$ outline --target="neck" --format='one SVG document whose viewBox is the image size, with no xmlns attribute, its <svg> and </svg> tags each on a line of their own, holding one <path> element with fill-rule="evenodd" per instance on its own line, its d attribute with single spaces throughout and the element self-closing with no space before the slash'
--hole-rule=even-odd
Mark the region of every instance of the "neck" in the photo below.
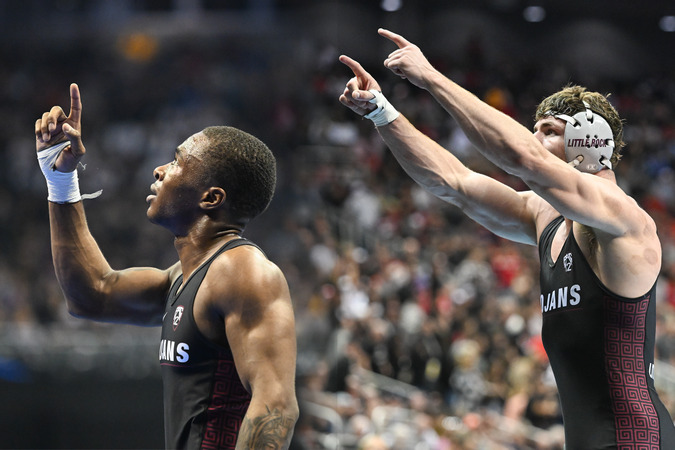
<svg viewBox="0 0 675 450">
<path fill-rule="evenodd" d="M 223 238 L 230 236 L 236 236 L 241 237 L 243 230 L 239 228 L 233 227 L 229 227 L 229 228 L 221 230 L 215 233 L 215 237 L 216 239 Z"/>
<path fill-rule="evenodd" d="M 595 175 L 613 182 L 616 183 L 616 176 L 613 170 L 609 169 L 604 169 L 597 172 L 596 171 Z"/>
<path fill-rule="evenodd" d="M 229 225 L 225 225 L 213 230 L 195 230 L 185 236 L 177 236 L 174 241 L 174 245 L 178 254 L 181 263 L 184 280 L 218 249 L 228 241 L 240 237 L 243 232 L 243 228 Z"/>
</svg>

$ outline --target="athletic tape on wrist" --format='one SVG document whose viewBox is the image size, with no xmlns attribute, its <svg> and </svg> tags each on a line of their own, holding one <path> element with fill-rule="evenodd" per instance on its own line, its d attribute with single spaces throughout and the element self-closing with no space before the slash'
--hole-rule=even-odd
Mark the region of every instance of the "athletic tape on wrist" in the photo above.
<svg viewBox="0 0 675 450">
<path fill-rule="evenodd" d="M 400 113 L 391 105 L 383 94 L 375 89 L 368 90 L 375 96 L 368 102 L 371 103 L 376 104 L 377 108 L 363 117 L 369 119 L 378 127 L 386 125 L 390 123 L 399 117 Z"/>
<path fill-rule="evenodd" d="M 62 151 L 70 145 L 70 141 L 65 141 L 61 143 L 37 152 L 37 158 L 42 171 L 47 183 L 48 193 L 48 201 L 58 203 L 75 203 L 85 199 L 90 199 L 98 197 L 103 192 L 100 190 L 91 194 L 80 195 L 77 169 L 70 172 L 60 172 L 55 169 L 55 162 Z"/>
</svg>

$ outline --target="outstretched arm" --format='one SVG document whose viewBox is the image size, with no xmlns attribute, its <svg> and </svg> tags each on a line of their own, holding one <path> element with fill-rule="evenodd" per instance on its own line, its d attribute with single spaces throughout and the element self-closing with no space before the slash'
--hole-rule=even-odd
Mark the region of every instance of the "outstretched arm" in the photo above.
<svg viewBox="0 0 675 450">
<path fill-rule="evenodd" d="M 472 171 L 465 166 L 451 153 L 414 127 L 402 114 L 388 125 L 376 127 L 379 133 L 402 167 L 409 176 L 429 192 L 443 200 L 460 207 L 468 216 L 498 235 L 515 241 L 532 245 L 536 244 L 536 233 L 534 216 L 540 208 L 541 200 L 530 193 L 519 193 L 507 186 L 489 177 Z M 343 55 L 339 59 L 353 71 L 355 77 L 351 78 L 339 100 L 359 115 L 364 115 L 375 107 L 369 101 L 374 97 L 370 90 L 380 91 L 379 83 L 355 60 Z"/>
<path fill-rule="evenodd" d="M 625 193 L 610 180 L 580 172 L 547 149 L 532 132 L 510 117 L 487 104 L 440 73 L 430 64 L 418 47 L 401 36 L 388 30 L 380 29 L 378 33 L 398 46 L 384 61 L 385 67 L 419 87 L 427 90 L 457 122 L 469 139 L 480 152 L 499 167 L 521 179 L 565 217 L 612 236 L 623 236 L 633 231 L 643 230 L 648 224 L 645 215 Z M 560 140 L 564 145 L 563 136 L 559 135 Z"/>
<path fill-rule="evenodd" d="M 110 267 L 90 232 L 76 182 L 71 178 L 86 150 L 81 137 L 81 117 L 82 105 L 78 86 L 74 83 L 70 87 L 71 108 L 68 115 L 57 105 L 35 122 L 36 148 L 40 157 L 56 144 L 71 142 L 48 164 L 43 162 L 43 170 L 47 179 L 51 179 L 49 208 L 52 254 L 56 275 L 65 296 L 69 310 L 75 316 L 101 321 L 121 322 L 142 325 L 160 325 L 166 296 L 172 279 L 179 269 L 177 265 L 167 270 L 148 268 L 137 268 L 118 271 Z"/>
</svg>

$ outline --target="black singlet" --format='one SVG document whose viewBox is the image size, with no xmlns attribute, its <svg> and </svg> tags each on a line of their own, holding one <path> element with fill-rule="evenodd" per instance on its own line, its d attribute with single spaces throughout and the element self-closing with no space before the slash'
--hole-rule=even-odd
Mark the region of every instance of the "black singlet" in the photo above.
<svg viewBox="0 0 675 450">
<path fill-rule="evenodd" d="M 256 245 L 245 239 L 241 238 L 229 241 L 204 263 L 190 276 L 182 290 L 177 294 L 183 280 L 182 274 L 174 283 L 168 295 L 162 329 L 159 357 L 162 371 L 164 398 L 165 444 L 167 449 L 234 449 L 242 420 L 248 408 L 251 397 L 240 382 L 229 346 L 221 347 L 206 339 L 198 329 L 193 316 L 193 305 L 196 294 L 212 262 L 223 252 L 241 245 Z"/>
<path fill-rule="evenodd" d="M 654 387 L 655 287 L 639 298 L 625 298 L 612 293 L 600 282 L 587 262 L 571 231 L 556 261 L 551 259 L 551 245 L 556 232 L 564 219 L 560 217 L 548 224 L 541 237 L 539 247 L 541 267 L 540 275 L 541 295 L 540 300 L 543 317 L 542 339 L 554 373 L 562 406 L 567 450 L 614 449 L 675 449 L 675 428 L 668 412 L 660 400 Z"/>
</svg>

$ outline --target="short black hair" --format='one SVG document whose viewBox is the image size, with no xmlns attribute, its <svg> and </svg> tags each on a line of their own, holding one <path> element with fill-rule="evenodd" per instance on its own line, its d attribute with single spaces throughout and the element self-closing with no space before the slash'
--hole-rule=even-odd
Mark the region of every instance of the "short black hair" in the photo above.
<svg viewBox="0 0 675 450">
<path fill-rule="evenodd" d="M 213 126 L 206 128 L 202 131 L 209 141 L 202 155 L 206 168 L 206 173 L 210 175 L 214 183 L 225 190 L 230 211 L 234 214 L 236 219 L 247 221 L 261 214 L 268 206 L 274 194 L 276 183 L 276 160 L 270 149 L 259 139 L 250 134 L 236 128 L 228 126 Z"/>
</svg>

